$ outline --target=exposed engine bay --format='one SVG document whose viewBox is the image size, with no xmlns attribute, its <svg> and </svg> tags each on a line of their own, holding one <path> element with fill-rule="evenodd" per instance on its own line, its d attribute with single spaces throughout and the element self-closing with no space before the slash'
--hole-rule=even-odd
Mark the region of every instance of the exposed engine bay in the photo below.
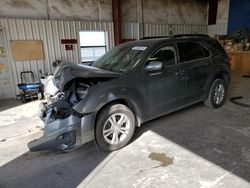
<svg viewBox="0 0 250 188">
<path fill-rule="evenodd" d="M 53 150 L 64 150 L 76 147 L 93 139 L 92 128 L 95 109 L 93 108 L 85 112 L 86 102 L 91 95 L 97 91 L 93 88 L 103 82 L 120 77 L 120 74 L 101 69 L 94 67 L 77 64 L 68 63 L 64 64 L 61 64 L 57 69 L 54 75 L 49 78 L 44 87 L 44 94 L 47 102 L 41 103 L 40 107 L 41 111 L 41 118 L 44 122 L 44 134 L 40 139 L 32 141 L 28 145 L 30 151 Z"/>
<path fill-rule="evenodd" d="M 54 76 L 49 79 L 45 85 L 44 90 L 44 94 L 47 101 L 40 106 L 42 112 L 41 117 L 44 121 L 48 113 L 50 113 L 50 121 L 60 118 L 60 119 L 64 119 L 70 116 L 70 115 L 74 115 L 78 117 L 82 117 L 86 114 L 75 111 L 73 107 L 86 97 L 88 93 L 89 88 L 93 86 L 109 80 L 115 78 L 119 77 L 119 74 L 101 69 L 89 66 L 83 65 L 78 65 L 67 63 L 60 65 L 55 72 Z"/>
<path fill-rule="evenodd" d="M 78 78 L 70 81 L 66 84 L 63 90 L 63 91 L 58 90 L 54 95 L 48 94 L 50 93 L 45 93 L 46 98 L 47 102 L 43 103 L 42 109 L 42 113 L 41 117 L 43 120 L 46 116 L 46 111 L 47 111 L 49 107 L 53 109 L 53 118 L 54 120 L 59 118 L 64 119 L 68 117 L 73 114 L 74 115 L 78 117 L 81 117 L 86 114 L 82 114 L 76 111 L 71 107 L 73 107 L 82 100 L 85 99 L 86 96 L 90 87 L 94 85 L 100 84 L 100 83 L 110 79 L 107 78 Z"/>
<path fill-rule="evenodd" d="M 78 103 L 78 102 L 86 97 L 88 89 L 93 85 L 95 85 L 95 83 L 89 79 L 85 80 L 85 79 L 80 80 L 74 79 L 66 84 L 62 92 L 58 90 L 54 95 L 50 93 L 45 93 L 49 105 L 50 104 L 55 102 L 58 100 L 62 100 L 64 99 L 71 103 L 71 105 L 74 105 Z M 99 81 L 98 83 L 100 83 Z"/>
</svg>

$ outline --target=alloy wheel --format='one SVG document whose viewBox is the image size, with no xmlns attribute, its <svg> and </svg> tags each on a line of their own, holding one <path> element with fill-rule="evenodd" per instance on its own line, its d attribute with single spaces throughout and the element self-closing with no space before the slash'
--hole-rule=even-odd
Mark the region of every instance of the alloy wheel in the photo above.
<svg viewBox="0 0 250 188">
<path fill-rule="evenodd" d="M 222 103 L 224 99 L 225 95 L 225 88 L 223 84 L 219 84 L 215 87 L 214 94 L 214 98 L 213 96 L 214 103 L 218 105 Z"/>
<path fill-rule="evenodd" d="M 110 144 L 118 144 L 122 142 L 127 136 L 130 130 L 131 125 L 129 119 L 127 115 L 123 113 L 114 113 L 116 114 L 112 114 L 105 123 L 103 127 L 103 136 L 106 142 Z"/>
</svg>

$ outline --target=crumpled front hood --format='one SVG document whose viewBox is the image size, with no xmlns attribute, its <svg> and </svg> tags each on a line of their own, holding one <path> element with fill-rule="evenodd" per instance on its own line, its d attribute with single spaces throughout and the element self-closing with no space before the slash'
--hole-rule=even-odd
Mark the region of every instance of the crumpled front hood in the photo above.
<svg viewBox="0 0 250 188">
<path fill-rule="evenodd" d="M 70 81 L 76 78 L 117 78 L 121 75 L 118 73 L 113 72 L 98 68 L 86 65 L 69 63 L 62 63 L 57 69 L 54 75 L 54 83 L 57 88 L 62 91 L 65 85 L 66 84 Z"/>
</svg>

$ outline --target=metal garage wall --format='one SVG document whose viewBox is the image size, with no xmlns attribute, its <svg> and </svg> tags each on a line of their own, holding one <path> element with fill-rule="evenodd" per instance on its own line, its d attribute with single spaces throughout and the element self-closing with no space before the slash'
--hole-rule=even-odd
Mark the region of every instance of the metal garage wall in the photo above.
<svg viewBox="0 0 250 188">
<path fill-rule="evenodd" d="M 139 23 L 122 23 L 122 38 L 125 39 L 139 39 L 140 37 L 139 33 L 140 29 L 140 27 Z"/>
<path fill-rule="evenodd" d="M 107 31 L 108 39 L 109 49 L 114 46 L 114 39 L 113 22 L 104 22 L 82 21 L 64 21 L 42 20 L 15 19 L 6 19 L 2 18 L 0 21 L 0 25 L 3 29 L 5 33 L 6 39 L 7 52 L 9 59 L 9 63 L 13 80 L 13 95 L 15 96 L 18 92 L 17 84 L 20 82 L 20 72 L 26 70 L 32 70 L 37 77 L 40 69 L 44 72 L 53 73 L 52 62 L 58 59 L 70 62 L 79 63 L 80 61 L 80 55 L 79 40 L 77 45 L 74 45 L 74 51 L 65 51 L 64 46 L 60 42 L 61 39 L 79 39 L 79 35 L 79 31 L 84 30 L 103 30 Z M 44 60 L 34 61 L 28 61 L 16 62 L 12 59 L 10 49 L 10 40 L 42 40 L 43 42 L 45 58 Z"/>
<path fill-rule="evenodd" d="M 145 24 L 144 27 L 144 37 L 153 36 L 165 36 L 169 35 L 169 29 L 170 25 L 166 24 Z"/>
<path fill-rule="evenodd" d="M 145 36 L 162 36 L 180 34 L 207 34 L 207 26 L 205 25 L 185 25 L 177 24 L 179 25 L 173 24 L 145 24 L 144 28 L 144 32 Z"/>
<path fill-rule="evenodd" d="M 226 35 L 227 33 L 227 24 L 217 24 L 213 25 L 208 25 L 208 35 L 212 37 L 214 37 L 215 34 L 220 35 Z"/>
<path fill-rule="evenodd" d="M 175 34 L 207 34 L 207 25 L 172 25 L 172 32 L 173 36 Z"/>
<path fill-rule="evenodd" d="M 150 36 L 166 36 L 172 34 L 172 35 L 177 34 L 203 34 L 207 34 L 207 25 L 184 25 L 178 24 L 180 25 L 172 24 L 144 24 L 144 28 L 142 29 L 145 31 L 141 31 L 141 33 L 144 32 L 144 35 L 145 37 Z M 129 38 L 139 39 L 142 34 L 140 36 L 140 25 L 137 23 L 123 23 L 123 31 L 122 35 L 123 39 L 131 39 Z"/>
</svg>

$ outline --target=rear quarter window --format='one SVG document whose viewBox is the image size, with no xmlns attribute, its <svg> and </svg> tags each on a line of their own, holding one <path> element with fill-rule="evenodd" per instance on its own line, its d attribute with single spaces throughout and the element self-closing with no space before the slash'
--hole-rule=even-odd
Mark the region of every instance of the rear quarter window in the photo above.
<svg viewBox="0 0 250 188">
<path fill-rule="evenodd" d="M 206 44 L 206 45 L 210 51 L 211 51 L 213 55 L 226 55 L 225 51 L 222 46 L 221 46 L 217 40 L 213 39 L 209 39 L 204 41 Z"/>
<path fill-rule="evenodd" d="M 203 46 L 200 44 L 196 42 L 180 42 L 178 43 L 177 44 L 178 48 L 180 57 L 180 61 L 183 62 L 195 60 L 205 58 L 210 56 L 210 52 Z"/>
</svg>

